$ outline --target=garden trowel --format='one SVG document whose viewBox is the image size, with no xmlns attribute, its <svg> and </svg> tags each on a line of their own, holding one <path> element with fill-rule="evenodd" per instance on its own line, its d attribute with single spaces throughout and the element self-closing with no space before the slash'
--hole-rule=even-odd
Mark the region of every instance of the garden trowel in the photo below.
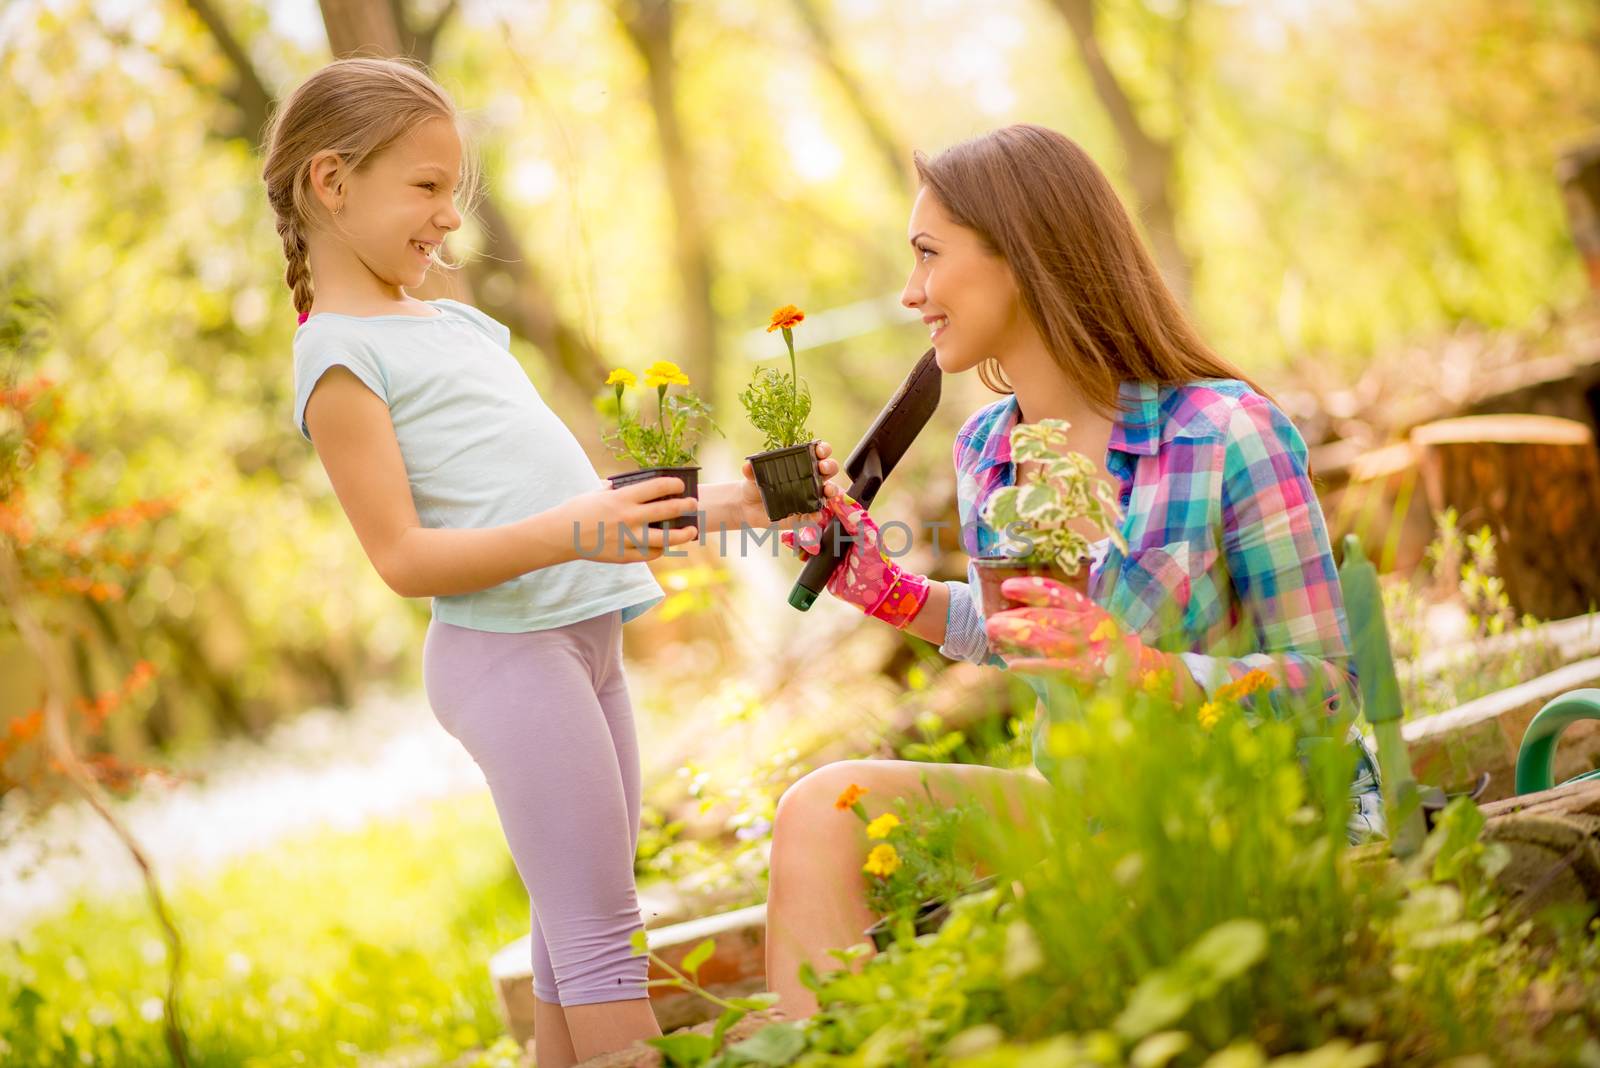
<svg viewBox="0 0 1600 1068">
<path fill-rule="evenodd" d="M 843 471 L 851 480 L 848 494 L 863 506 L 870 506 L 883 482 L 930 419 L 940 400 L 942 376 L 932 347 L 924 353 L 844 463 Z M 825 587 L 832 573 L 846 555 L 852 540 L 835 517 L 830 519 L 821 539 L 818 555 L 810 557 L 788 598 L 789 604 L 802 611 L 808 610 Z"/>
</svg>

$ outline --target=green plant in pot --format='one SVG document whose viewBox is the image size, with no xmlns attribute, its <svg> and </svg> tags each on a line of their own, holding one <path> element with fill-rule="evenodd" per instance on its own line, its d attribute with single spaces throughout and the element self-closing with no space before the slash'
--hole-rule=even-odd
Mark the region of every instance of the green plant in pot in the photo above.
<svg viewBox="0 0 1600 1068">
<path fill-rule="evenodd" d="M 669 387 L 687 387 L 691 381 L 676 364 L 660 359 L 644 370 L 644 387 L 654 388 L 657 398 L 654 420 L 647 418 L 642 405 L 631 413 L 624 403 L 624 391 L 639 384 L 633 373 L 621 367 L 610 372 L 605 384 L 614 388 L 614 396 L 602 397 L 602 407 L 614 409 L 618 430 L 607 434 L 605 440 L 619 459 L 633 459 L 639 469 L 608 477 L 614 488 L 666 474 L 683 479 L 684 492 L 675 496 L 697 496 L 699 467 L 695 459 L 701 424 L 717 430 L 710 418 L 711 407 L 687 389 L 669 397 Z M 693 513 L 650 523 L 651 527 L 663 530 L 696 525 L 697 518 Z"/>
<path fill-rule="evenodd" d="M 769 519 L 776 521 L 795 514 L 815 512 L 822 506 L 824 481 L 817 467 L 815 441 L 806 425 L 812 403 L 809 387 L 798 378 L 792 329 L 805 318 L 802 311 L 791 304 L 774 311 L 767 331 L 781 330 L 791 361 L 788 375 L 775 368 L 759 368 L 740 397 L 750 422 L 764 436 L 763 451 L 748 457 Z"/>
<path fill-rule="evenodd" d="M 1007 539 L 1000 555 L 975 559 L 979 612 L 985 616 L 1018 605 L 1001 595 L 1000 586 L 1006 579 L 1027 576 L 1049 577 L 1086 592 L 1090 539 L 1072 524 L 1098 529 L 1127 551 L 1119 529 L 1123 516 L 1107 482 L 1095 477 L 1095 466 L 1089 458 L 1068 448 L 1068 421 L 1049 419 L 1015 425 L 1010 436 L 1014 465 L 1037 464 L 1019 477 L 1017 484 L 997 490 L 983 505 L 983 521 Z"/>
</svg>

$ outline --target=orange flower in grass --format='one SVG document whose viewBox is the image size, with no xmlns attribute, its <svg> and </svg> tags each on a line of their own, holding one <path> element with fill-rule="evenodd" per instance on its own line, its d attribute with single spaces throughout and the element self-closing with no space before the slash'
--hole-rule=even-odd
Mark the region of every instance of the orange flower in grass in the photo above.
<svg viewBox="0 0 1600 1068">
<path fill-rule="evenodd" d="M 869 791 L 852 783 L 836 799 L 835 806 L 838 811 L 845 811 L 850 809 Z"/>
<path fill-rule="evenodd" d="M 791 329 L 805 319 L 805 313 L 795 305 L 785 305 L 772 313 L 771 320 L 766 332 L 770 333 L 780 329 Z"/>
<path fill-rule="evenodd" d="M 1254 669 L 1239 678 L 1219 687 L 1215 696 L 1216 701 L 1236 702 L 1255 692 L 1276 686 L 1277 680 L 1265 670 Z"/>
</svg>

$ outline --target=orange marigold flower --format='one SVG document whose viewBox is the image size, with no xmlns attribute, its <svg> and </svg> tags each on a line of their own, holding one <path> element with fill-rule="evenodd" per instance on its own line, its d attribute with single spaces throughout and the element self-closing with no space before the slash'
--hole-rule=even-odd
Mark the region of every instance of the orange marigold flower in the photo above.
<svg viewBox="0 0 1600 1068">
<path fill-rule="evenodd" d="M 1257 691 L 1275 686 L 1277 680 L 1265 670 L 1255 669 L 1242 676 L 1218 688 L 1216 701 L 1237 701 Z"/>
<path fill-rule="evenodd" d="M 851 784 L 836 799 L 835 806 L 837 810 L 844 811 L 849 809 L 856 804 L 858 800 L 869 791 L 855 784 Z"/>
<path fill-rule="evenodd" d="M 805 319 L 805 315 L 801 309 L 791 304 L 780 307 L 772 313 L 771 320 L 766 332 L 770 333 L 780 329 L 793 328 Z"/>
</svg>

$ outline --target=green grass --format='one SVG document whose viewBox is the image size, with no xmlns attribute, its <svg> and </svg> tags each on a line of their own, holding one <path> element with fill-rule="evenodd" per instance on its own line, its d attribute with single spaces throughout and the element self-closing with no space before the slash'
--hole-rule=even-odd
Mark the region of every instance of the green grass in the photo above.
<svg viewBox="0 0 1600 1068">
<path fill-rule="evenodd" d="M 1368 1068 L 1377 1065 L 1546 1068 L 1600 1064 L 1600 931 L 1587 907 L 1527 918 L 1493 888 L 1508 854 L 1482 838 L 1484 817 L 1468 800 L 1454 802 L 1418 857 L 1396 864 L 1379 849 L 1349 850 L 1344 829 L 1354 753 L 1339 743 L 1345 728 L 1315 708 L 1287 708 L 1285 718 L 1256 721 L 1225 701 L 1214 721 L 1146 694 L 1106 690 L 1049 727 L 1046 748 L 1057 784 L 1037 797 L 1025 821 L 983 820 L 970 822 L 977 857 L 1000 877 L 997 888 L 961 900 L 936 934 L 901 930 L 897 943 L 856 971 L 809 977 L 823 1010 L 804 1024 L 781 1023 L 722 1053 L 683 1042 L 675 1068 L 737 1068 L 752 1062 L 806 1068 L 956 1065 L 983 1068 L 1096 1065 L 1138 1068 Z M 884 811 L 891 798 L 867 798 L 868 814 Z"/>
<path fill-rule="evenodd" d="M 195 1065 L 243 1066 L 442 1062 L 491 1044 L 503 1033 L 485 967 L 492 953 L 527 930 L 527 905 L 487 795 L 438 804 L 352 833 L 325 832 L 294 839 L 172 891 L 172 904 L 185 939 L 184 1019 Z M 166 983 L 163 944 L 141 896 L 109 903 L 79 903 L 0 948 L 0 1044 L 0 1062 L 8 1065 L 169 1064 L 159 1025 L 159 997 Z"/>
</svg>

